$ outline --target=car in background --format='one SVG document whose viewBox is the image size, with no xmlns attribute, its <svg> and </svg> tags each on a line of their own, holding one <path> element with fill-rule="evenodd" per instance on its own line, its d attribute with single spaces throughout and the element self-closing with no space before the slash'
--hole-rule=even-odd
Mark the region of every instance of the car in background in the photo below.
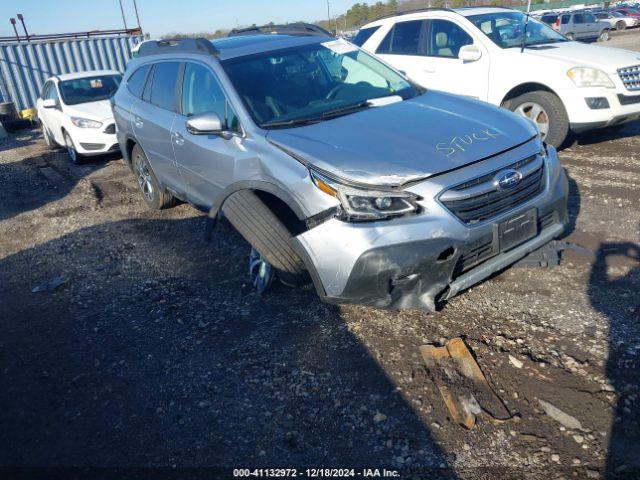
<svg viewBox="0 0 640 480">
<path fill-rule="evenodd" d="M 84 157 L 117 151 L 119 147 L 116 136 L 116 128 L 111 107 L 110 100 L 119 87 L 122 76 L 119 72 L 111 70 L 100 70 L 56 75 L 46 80 L 43 86 L 42 92 L 36 103 L 38 117 L 41 124 L 45 141 L 51 149 L 59 145 L 65 147 L 73 163 L 80 163 Z"/>
<path fill-rule="evenodd" d="M 618 8 L 613 11 L 618 12 L 626 16 L 628 16 L 636 18 L 640 17 L 640 10 L 635 8 L 628 7 L 626 8 Z"/>
<path fill-rule="evenodd" d="M 437 302 L 453 296 L 560 236 L 567 222 L 567 180 L 553 147 L 544 145 L 531 122 L 489 104 L 446 93 L 424 90 L 372 55 L 346 41 L 302 26 L 252 28 L 218 40 L 190 39 L 143 44 L 136 59 L 129 62 L 123 83 L 114 97 L 114 110 L 123 157 L 132 169 L 145 202 L 154 210 L 173 205 L 176 197 L 208 212 L 212 225 L 221 212 L 255 250 L 250 262 L 253 283 L 260 292 L 273 271 L 287 284 L 299 285 L 313 281 L 319 296 L 328 302 L 369 304 L 379 307 L 435 310 Z"/>
<path fill-rule="evenodd" d="M 640 118 L 640 58 L 638 53 L 571 41 L 545 24 L 518 11 L 494 7 L 471 7 L 451 10 L 434 9 L 387 17 L 365 25 L 354 40 L 363 42 L 362 47 L 403 72 L 413 81 L 424 87 L 469 96 L 507 108 L 534 121 L 546 142 L 558 147 L 563 144 L 570 130 L 576 132 L 607 126 L 617 125 Z"/>
<path fill-rule="evenodd" d="M 567 12 L 548 14 L 542 16 L 541 21 L 545 23 L 558 32 L 564 35 L 571 40 L 590 40 L 607 41 L 609 38 L 609 32 L 611 28 L 609 22 L 600 22 L 593 13 L 585 11 L 580 11 L 576 12 Z"/>
<path fill-rule="evenodd" d="M 600 22 L 608 22 L 611 28 L 617 30 L 624 30 L 627 28 L 632 28 L 640 25 L 640 17 L 625 16 L 625 15 L 619 12 L 615 11 L 599 11 L 593 13 Z"/>
</svg>

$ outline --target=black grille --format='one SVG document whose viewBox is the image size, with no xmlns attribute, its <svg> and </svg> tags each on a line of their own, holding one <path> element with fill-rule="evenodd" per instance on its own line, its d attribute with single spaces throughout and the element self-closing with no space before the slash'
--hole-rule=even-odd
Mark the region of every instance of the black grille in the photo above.
<svg viewBox="0 0 640 480">
<path fill-rule="evenodd" d="M 495 254 L 492 235 L 488 235 L 475 243 L 475 245 L 468 247 L 469 249 L 459 257 L 454 268 L 453 277 L 455 278 L 485 260 L 491 257 Z"/>
<path fill-rule="evenodd" d="M 640 65 L 637 65 L 618 69 L 617 71 L 620 78 L 627 90 L 634 91 L 640 90 Z"/>
<path fill-rule="evenodd" d="M 114 123 L 110 124 L 104 129 L 104 133 L 109 134 L 115 134 L 116 132 L 116 127 Z"/>
<path fill-rule="evenodd" d="M 630 96 L 625 95 L 621 94 L 617 94 L 618 98 L 621 105 L 629 105 L 633 104 L 640 103 L 640 95 Z"/>
<path fill-rule="evenodd" d="M 80 146 L 86 150 L 100 150 L 104 148 L 106 144 L 96 143 L 82 143 L 81 141 Z"/>
<path fill-rule="evenodd" d="M 496 187 L 494 180 L 497 173 L 504 169 L 497 170 L 454 187 L 446 192 L 441 197 L 442 203 L 455 215 L 467 224 L 475 224 L 489 219 L 516 207 L 534 197 L 544 190 L 544 163 L 540 156 L 535 155 L 505 168 L 516 169 L 522 173 L 523 177 L 519 184 L 514 188 L 506 190 L 501 190 Z"/>
</svg>

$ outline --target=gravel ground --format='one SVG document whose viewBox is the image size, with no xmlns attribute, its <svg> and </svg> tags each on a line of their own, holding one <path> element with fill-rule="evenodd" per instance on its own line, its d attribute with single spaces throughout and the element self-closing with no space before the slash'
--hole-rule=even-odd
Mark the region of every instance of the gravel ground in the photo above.
<svg viewBox="0 0 640 480">
<path fill-rule="evenodd" d="M 313 292 L 278 286 L 260 298 L 247 283 L 248 244 L 223 221 L 210 244 L 204 240 L 205 216 L 185 204 L 157 213 L 145 209 L 132 175 L 119 157 L 97 160 L 80 167 L 72 166 L 63 152 L 47 152 L 39 131 L 24 131 L 0 145 L 0 437 L 0 466 L 31 467 L 169 468 L 184 473 L 186 468 L 231 467 L 377 467 L 418 473 L 416 478 L 586 478 L 640 477 L 640 299 L 640 121 L 621 128 L 582 135 L 560 157 L 571 179 L 571 247 L 559 268 L 511 268 L 455 298 L 434 315 L 413 311 L 391 312 L 356 306 L 336 307 L 321 303 Z M 471 432 L 454 424 L 419 355 L 419 345 L 438 343 L 462 335 L 487 378 L 515 418 L 501 423 L 482 415 Z M 12 479 L 15 470 L 0 470 Z"/>
</svg>

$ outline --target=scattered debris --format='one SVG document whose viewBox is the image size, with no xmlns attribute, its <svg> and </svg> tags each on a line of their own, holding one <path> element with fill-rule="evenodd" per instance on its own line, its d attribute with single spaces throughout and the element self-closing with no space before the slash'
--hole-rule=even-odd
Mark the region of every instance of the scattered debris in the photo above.
<svg viewBox="0 0 640 480">
<path fill-rule="evenodd" d="M 550 403 L 540 399 L 538 401 L 544 410 L 546 414 L 555 420 L 568 429 L 578 430 L 582 430 L 583 428 L 579 420 L 572 416 L 564 412 Z"/>
<path fill-rule="evenodd" d="M 521 369 L 523 366 L 523 362 L 519 360 L 513 356 L 509 354 L 509 360 L 512 365 L 516 368 Z"/>
<path fill-rule="evenodd" d="M 380 423 L 386 420 L 387 418 L 388 417 L 384 414 L 380 412 L 378 412 L 374 415 L 373 420 L 375 424 Z"/>
<path fill-rule="evenodd" d="M 31 291 L 33 293 L 48 291 L 52 292 L 68 282 L 67 278 L 63 276 L 55 276 L 46 282 L 33 288 Z"/>
<path fill-rule="evenodd" d="M 420 347 L 421 354 L 426 364 L 427 368 L 455 422 L 471 430 L 474 426 L 478 415 L 484 412 L 494 419 L 504 421 L 513 417 L 502 401 L 492 389 L 474 358 L 464 342 L 461 338 L 455 338 L 446 342 L 445 347 L 437 347 L 433 345 L 424 345 Z"/>
</svg>

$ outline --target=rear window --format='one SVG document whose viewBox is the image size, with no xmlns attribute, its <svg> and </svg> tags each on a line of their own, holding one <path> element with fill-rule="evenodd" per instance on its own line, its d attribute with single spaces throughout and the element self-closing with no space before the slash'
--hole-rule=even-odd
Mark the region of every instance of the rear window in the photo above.
<svg viewBox="0 0 640 480">
<path fill-rule="evenodd" d="M 150 67 L 148 64 L 137 69 L 134 73 L 130 75 L 127 81 L 127 86 L 130 92 L 136 97 L 141 98 L 146 78 Z"/>
<path fill-rule="evenodd" d="M 396 23 L 392 29 L 387 35 L 379 47 L 376 53 L 404 54 L 405 55 L 417 55 L 419 52 L 420 42 L 420 38 L 423 22 L 421 19 L 416 21 L 409 21 Z"/>
<path fill-rule="evenodd" d="M 154 73 L 152 81 L 150 97 L 150 103 L 167 110 L 176 111 L 176 86 L 180 64 L 179 62 L 163 62 L 155 65 Z"/>
<path fill-rule="evenodd" d="M 375 27 L 372 27 L 361 29 L 352 40 L 351 42 L 356 45 L 361 47 L 380 27 L 379 26 Z"/>
<path fill-rule="evenodd" d="M 557 18 L 557 15 L 545 15 L 541 17 L 541 21 L 542 21 L 547 24 L 551 24 L 555 22 Z"/>
</svg>

